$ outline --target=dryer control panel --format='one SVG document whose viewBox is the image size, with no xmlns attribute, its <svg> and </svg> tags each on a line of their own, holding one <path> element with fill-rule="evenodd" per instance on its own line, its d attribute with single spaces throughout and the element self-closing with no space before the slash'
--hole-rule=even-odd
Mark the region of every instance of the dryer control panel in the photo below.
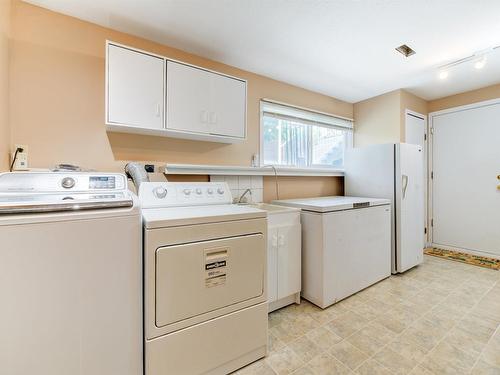
<svg viewBox="0 0 500 375">
<path fill-rule="evenodd" d="M 226 182 L 195 182 L 191 183 L 177 182 L 142 182 L 138 193 L 142 208 L 179 207 L 218 204 L 232 204 L 232 195 Z"/>
</svg>

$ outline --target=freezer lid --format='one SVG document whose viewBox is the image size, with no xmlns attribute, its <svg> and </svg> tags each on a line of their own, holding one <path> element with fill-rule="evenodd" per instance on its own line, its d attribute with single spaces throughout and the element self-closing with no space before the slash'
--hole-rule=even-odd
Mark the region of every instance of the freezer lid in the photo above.
<svg viewBox="0 0 500 375">
<path fill-rule="evenodd" d="M 271 203 L 276 204 L 295 207 L 303 210 L 322 213 L 329 212 L 353 209 L 363 208 L 382 205 L 390 205 L 390 199 L 369 198 L 344 196 L 328 196 L 326 197 L 309 198 L 299 199 L 276 200 Z"/>
</svg>

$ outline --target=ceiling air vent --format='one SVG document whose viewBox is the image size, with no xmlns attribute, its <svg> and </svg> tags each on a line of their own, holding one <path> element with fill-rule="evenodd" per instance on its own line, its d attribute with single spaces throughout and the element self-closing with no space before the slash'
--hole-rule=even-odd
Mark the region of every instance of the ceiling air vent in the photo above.
<svg viewBox="0 0 500 375">
<path fill-rule="evenodd" d="M 402 45 L 396 48 L 395 49 L 406 57 L 408 57 L 415 54 L 416 52 L 411 48 L 405 44 Z"/>
</svg>

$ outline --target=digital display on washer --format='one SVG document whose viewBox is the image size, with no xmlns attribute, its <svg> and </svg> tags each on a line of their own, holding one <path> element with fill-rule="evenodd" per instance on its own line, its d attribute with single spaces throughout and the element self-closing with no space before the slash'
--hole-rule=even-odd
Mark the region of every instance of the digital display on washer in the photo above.
<svg viewBox="0 0 500 375">
<path fill-rule="evenodd" d="M 90 176 L 89 181 L 89 188 L 92 189 L 115 189 L 116 185 L 115 177 L 113 176 Z"/>
</svg>

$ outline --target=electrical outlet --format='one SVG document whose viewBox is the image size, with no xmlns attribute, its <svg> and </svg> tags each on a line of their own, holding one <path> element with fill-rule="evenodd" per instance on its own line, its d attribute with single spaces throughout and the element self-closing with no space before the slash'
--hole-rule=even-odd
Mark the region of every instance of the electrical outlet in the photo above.
<svg viewBox="0 0 500 375">
<path fill-rule="evenodd" d="M 18 152 L 16 158 L 15 162 L 12 168 L 13 172 L 14 170 L 19 171 L 24 170 L 28 170 L 29 165 L 28 160 L 28 147 L 27 145 L 15 144 L 14 147 L 13 151 L 11 155 L 11 163 L 14 158 L 15 152 L 18 148 L 22 148 L 23 150 L 22 152 Z"/>
</svg>

